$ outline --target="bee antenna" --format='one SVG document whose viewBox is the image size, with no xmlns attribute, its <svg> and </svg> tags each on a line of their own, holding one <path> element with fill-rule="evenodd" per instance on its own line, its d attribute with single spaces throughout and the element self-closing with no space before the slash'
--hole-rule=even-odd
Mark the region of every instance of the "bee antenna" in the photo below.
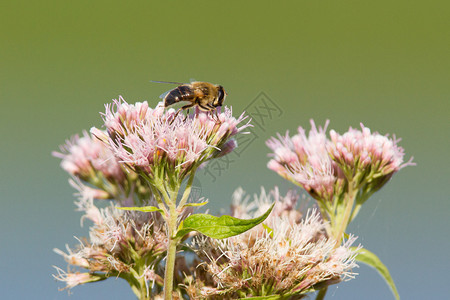
<svg viewBox="0 0 450 300">
<path fill-rule="evenodd" d="M 158 81 L 150 80 L 150 82 L 157 83 L 173 84 L 181 85 L 185 83 L 176 82 L 164 81 Z"/>
</svg>

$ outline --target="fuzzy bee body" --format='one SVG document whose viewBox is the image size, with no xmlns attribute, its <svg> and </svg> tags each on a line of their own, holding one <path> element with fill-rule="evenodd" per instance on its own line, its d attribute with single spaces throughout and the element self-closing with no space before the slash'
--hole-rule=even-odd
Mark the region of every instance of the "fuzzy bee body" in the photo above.
<svg viewBox="0 0 450 300">
<path fill-rule="evenodd" d="M 212 111 L 218 107 L 222 106 L 222 104 L 227 94 L 221 85 L 216 85 L 206 82 L 193 82 L 189 84 L 182 84 L 160 96 L 164 101 L 164 106 L 167 107 L 179 102 L 190 102 L 181 108 L 183 110 L 188 109 L 194 106 L 198 106 L 200 110 L 207 111 Z"/>
</svg>

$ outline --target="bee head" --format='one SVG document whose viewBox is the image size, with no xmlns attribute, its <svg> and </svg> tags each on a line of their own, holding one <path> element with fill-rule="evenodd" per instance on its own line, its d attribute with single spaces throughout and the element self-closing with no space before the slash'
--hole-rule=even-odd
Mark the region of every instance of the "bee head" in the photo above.
<svg viewBox="0 0 450 300">
<path fill-rule="evenodd" d="M 218 95 L 217 99 L 215 99 L 213 104 L 215 107 L 222 106 L 223 101 L 224 101 L 227 94 L 223 88 L 223 86 L 219 85 L 218 88 Z"/>
</svg>

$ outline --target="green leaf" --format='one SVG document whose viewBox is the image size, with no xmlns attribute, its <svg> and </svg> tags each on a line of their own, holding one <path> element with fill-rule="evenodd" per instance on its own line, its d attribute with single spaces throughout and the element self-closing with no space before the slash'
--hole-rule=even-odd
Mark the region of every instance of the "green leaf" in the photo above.
<svg viewBox="0 0 450 300">
<path fill-rule="evenodd" d="M 163 213 L 163 210 L 159 208 L 153 206 L 137 207 L 118 207 L 116 206 L 117 209 L 124 210 L 136 211 L 147 212 L 158 212 Z"/>
<path fill-rule="evenodd" d="M 355 247 L 351 247 L 351 250 L 356 251 L 357 255 L 355 260 L 363 263 L 373 268 L 375 268 L 384 279 L 390 288 L 396 299 L 399 300 L 400 298 L 398 292 L 391 276 L 387 268 L 374 253 L 371 252 L 366 249 L 362 248 L 359 249 Z"/>
<path fill-rule="evenodd" d="M 193 203 L 187 203 L 182 207 L 198 207 L 203 206 L 209 202 L 207 201 L 203 201 L 205 202 Z"/>
<path fill-rule="evenodd" d="M 262 224 L 263 228 L 267 231 L 270 237 L 273 238 L 273 229 L 265 224 Z"/>
<path fill-rule="evenodd" d="M 83 284 L 86 283 L 100 281 L 106 280 L 109 276 L 105 275 L 106 274 L 92 273 L 83 273 L 85 274 L 89 274 L 89 279 L 84 282 L 83 283 Z"/>
<path fill-rule="evenodd" d="M 227 238 L 233 236 L 238 235 L 250 229 L 264 221 L 269 215 L 273 208 L 274 204 L 261 216 L 253 219 L 240 219 L 229 216 L 224 216 L 218 217 L 206 214 L 196 214 L 188 216 L 180 225 L 176 237 L 180 238 L 192 231 L 197 231 L 212 238 L 219 239 Z"/>
<path fill-rule="evenodd" d="M 277 295 L 270 295 L 268 296 L 261 296 L 251 297 L 241 298 L 239 299 L 243 299 L 260 300 L 276 300 L 281 298 L 283 296 Z"/>
</svg>

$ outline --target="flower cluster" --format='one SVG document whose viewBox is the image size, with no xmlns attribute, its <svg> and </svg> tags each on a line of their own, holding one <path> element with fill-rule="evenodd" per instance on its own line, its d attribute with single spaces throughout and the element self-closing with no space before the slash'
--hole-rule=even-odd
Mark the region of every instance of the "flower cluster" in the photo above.
<svg viewBox="0 0 450 300">
<path fill-rule="evenodd" d="M 355 260 L 366 263 L 379 270 L 385 268 L 375 255 L 360 247 L 351 247 L 357 238 L 346 232 L 347 226 L 354 218 L 365 201 L 403 167 L 413 165 L 412 160 L 404 162 L 404 151 L 398 144 L 398 139 L 372 132 L 361 124 L 361 130 L 351 128 L 342 135 L 332 130 L 327 138 L 328 120 L 322 128 L 311 121 L 312 128 L 308 134 L 301 126 L 293 137 L 279 135 L 266 143 L 273 152 L 268 167 L 290 181 L 302 187 L 315 199 L 320 210 L 312 209 L 303 214 L 297 206 L 300 196 L 293 190 L 282 196 L 277 188 L 251 197 L 240 188 L 233 194 L 231 216 L 216 217 L 206 214 L 192 215 L 194 208 L 205 204 L 191 194 L 196 170 L 210 160 L 227 154 L 237 147 L 236 136 L 250 126 L 243 114 L 234 119 L 230 108 L 224 107 L 211 112 L 197 110 L 192 114 L 179 114 L 173 109 L 166 109 L 162 102 L 152 109 L 147 102 L 128 104 L 122 97 L 107 105 L 103 116 L 105 131 L 95 128 L 69 140 L 53 155 L 61 159 L 61 167 L 72 176 L 70 184 L 78 190 L 77 208 L 84 213 L 81 219 L 91 221 L 88 238 L 78 239 L 79 244 L 76 248 L 63 251 L 55 249 L 69 264 L 67 272 L 57 267 L 56 279 L 65 283 L 67 288 L 112 277 L 125 278 L 139 299 L 231 299 L 254 297 L 269 299 L 301 299 L 311 292 L 320 290 L 317 299 L 323 299 L 328 286 L 354 277 Z M 111 199 L 111 205 L 101 209 L 93 203 L 95 199 Z M 383 276 L 396 294 L 389 272 L 383 272 Z"/>
<path fill-rule="evenodd" d="M 307 136 L 303 128 L 299 126 L 297 135 L 290 137 L 288 132 L 285 136 L 278 135 L 278 138 L 272 138 L 265 143 L 273 150 L 272 157 L 267 166 L 285 178 L 301 186 L 319 201 L 332 201 L 334 197 L 340 197 L 349 181 L 357 180 L 356 186 L 361 187 L 365 184 L 371 185 L 364 187 L 366 191 L 376 191 L 384 185 L 395 172 L 408 165 L 413 165 L 411 160 L 403 164 L 404 150 L 397 145 L 398 140 L 383 136 L 377 133 L 373 133 L 361 124 L 361 131 L 350 128 L 347 133 L 340 135 L 333 130 L 330 131 L 331 140 L 326 137 L 326 130 L 329 122 L 327 121 L 324 127 L 316 128 L 315 123 L 311 120 L 312 129 Z"/>
<path fill-rule="evenodd" d="M 173 109 L 165 110 L 162 102 L 155 109 L 150 108 L 146 102 L 129 104 L 120 98 L 113 103 L 115 104 L 106 106 L 106 112 L 103 116 L 108 135 L 106 136 L 94 128 L 90 131 L 100 139 L 108 142 L 112 150 L 119 160 L 137 172 L 146 174 L 150 179 L 158 177 L 164 180 L 179 180 L 185 178 L 188 173 L 209 159 L 223 155 L 231 151 L 237 146 L 236 142 L 232 137 L 250 125 L 248 123 L 237 127 L 246 117 L 242 115 L 236 120 L 232 115 L 231 109 L 225 107 L 223 112 L 219 113 L 215 117 L 211 113 L 198 111 L 194 114 L 187 116 L 176 114 Z M 175 173 L 175 179 L 166 177 Z"/>
<path fill-rule="evenodd" d="M 242 122 L 247 118 L 242 115 L 236 119 L 229 108 L 219 109 L 213 113 L 196 110 L 193 114 L 185 116 L 165 107 L 162 103 L 151 109 L 146 102 L 129 104 L 121 98 L 106 106 L 106 111 L 103 115 L 106 130 L 92 128 L 90 134 L 84 132 L 82 137 L 75 136 L 53 154 L 62 159 L 61 165 L 72 177 L 70 184 L 77 189 L 79 198 L 76 205 L 84 214 L 81 220 L 87 219 L 93 222 L 87 239 L 80 239 L 80 245 L 75 249 L 67 248 L 67 253 L 60 250 L 54 250 L 64 257 L 71 267 L 87 269 L 88 273 L 69 270 L 65 272 L 59 269 L 56 278 L 66 283 L 68 289 L 80 284 L 106 279 L 111 276 L 120 277 L 128 281 L 136 295 L 141 299 L 160 296 L 164 285 L 165 298 L 172 293 L 173 279 L 163 275 L 165 269 L 174 268 L 177 246 L 184 237 L 174 238 L 179 223 L 191 213 L 196 205 L 186 202 L 199 200 L 190 198 L 195 170 L 208 160 L 225 155 L 238 146 L 234 136 L 250 125 Z M 112 199 L 114 204 L 128 211 L 119 210 L 113 206 L 101 209 L 94 205 L 94 199 Z M 189 177 L 181 197 L 182 181 Z M 180 289 L 176 288 L 174 293 L 180 294 Z"/>
<path fill-rule="evenodd" d="M 62 159 L 60 166 L 74 178 L 70 183 L 86 198 L 92 196 L 97 199 L 116 199 L 121 198 L 126 199 L 135 192 L 140 200 L 148 198 L 150 193 L 148 187 L 142 181 L 137 174 L 131 171 L 126 171 L 110 149 L 108 145 L 84 131 L 83 136 L 75 135 L 63 145 L 59 147 L 61 152 L 52 152 L 54 156 Z M 82 181 L 88 183 L 95 188 L 84 185 Z"/>
<path fill-rule="evenodd" d="M 329 156 L 326 147 L 327 139 L 325 134 L 328 122 L 322 127 L 316 128 L 315 123 L 311 121 L 312 129 L 307 137 L 305 130 L 301 127 L 298 128 L 298 134 L 291 138 L 287 132 L 285 136 L 278 135 L 278 138 L 272 138 L 266 142 L 267 146 L 274 151 L 273 158 L 268 162 L 268 167 L 292 182 L 301 186 L 307 191 L 316 199 L 322 199 L 326 201 L 330 201 L 334 195 L 342 190 L 343 182 L 342 178 L 343 176 L 336 164 Z"/>
<path fill-rule="evenodd" d="M 85 217 L 94 223 L 90 228 L 89 239 L 79 240 L 80 244 L 76 249 L 67 248 L 67 253 L 55 248 L 55 252 L 63 256 L 70 266 L 87 269 L 90 273 L 81 273 L 73 271 L 64 272 L 58 268 L 58 274 L 55 278 L 66 283 L 68 289 L 80 284 L 106 279 L 111 276 L 121 277 L 125 279 L 137 273 L 153 274 L 144 278 L 145 283 L 136 282 L 136 285 L 143 284 L 137 288 L 148 288 L 148 279 L 161 288 L 162 284 L 162 272 L 159 268 L 159 263 L 164 257 L 167 247 L 167 238 L 160 214 L 154 213 L 131 212 L 118 210 L 112 206 L 100 209 L 94 205 L 92 199 L 85 200 L 81 199 L 78 207 L 85 212 Z"/>
<path fill-rule="evenodd" d="M 410 165 L 415 165 L 412 161 L 412 157 L 408 162 L 404 163 L 404 149 L 396 144 L 400 141 L 400 139 L 392 138 L 375 133 L 371 133 L 370 129 L 366 127 L 361 123 L 361 130 L 354 129 L 350 127 L 348 131 L 342 135 L 333 130 L 330 131 L 331 140 L 327 145 L 327 149 L 330 156 L 344 173 L 346 177 L 355 177 L 359 174 L 358 180 L 357 184 L 362 184 L 364 180 L 370 185 L 370 189 L 375 191 L 379 189 L 398 171 L 404 167 Z"/>
<path fill-rule="evenodd" d="M 355 273 L 351 270 L 357 266 L 354 261 L 355 252 L 349 248 L 356 238 L 350 237 L 342 246 L 336 247 L 336 241 L 326 236 L 325 225 L 320 216 L 315 210 L 310 210 L 303 219 L 289 218 L 293 211 L 296 200 L 292 193 L 284 197 L 280 197 L 277 189 L 266 194 L 263 190 L 260 197 L 255 197 L 255 201 L 249 202 L 242 197 L 242 190 L 238 190 L 234 202 L 234 207 L 239 204 L 241 208 L 239 215 L 245 214 L 253 217 L 258 210 L 260 205 L 265 205 L 268 199 L 275 197 L 279 202 L 274 214 L 266 221 L 264 226 L 258 226 L 244 234 L 223 240 L 218 240 L 202 237 L 195 238 L 192 246 L 203 263 L 197 266 L 191 279 L 187 284 L 186 290 L 191 299 L 233 299 L 249 297 L 277 295 L 299 299 L 308 293 L 320 287 L 336 283 L 342 280 L 353 278 Z"/>
<path fill-rule="evenodd" d="M 66 172 L 83 180 L 94 183 L 100 181 L 104 178 L 111 181 L 122 182 L 124 179 L 125 175 L 120 165 L 114 157 L 111 151 L 100 141 L 90 136 L 87 132 L 83 132 L 83 136 L 75 135 L 63 145 L 60 148 L 61 152 L 53 152 L 54 156 L 62 159 L 61 166 Z"/>
</svg>

